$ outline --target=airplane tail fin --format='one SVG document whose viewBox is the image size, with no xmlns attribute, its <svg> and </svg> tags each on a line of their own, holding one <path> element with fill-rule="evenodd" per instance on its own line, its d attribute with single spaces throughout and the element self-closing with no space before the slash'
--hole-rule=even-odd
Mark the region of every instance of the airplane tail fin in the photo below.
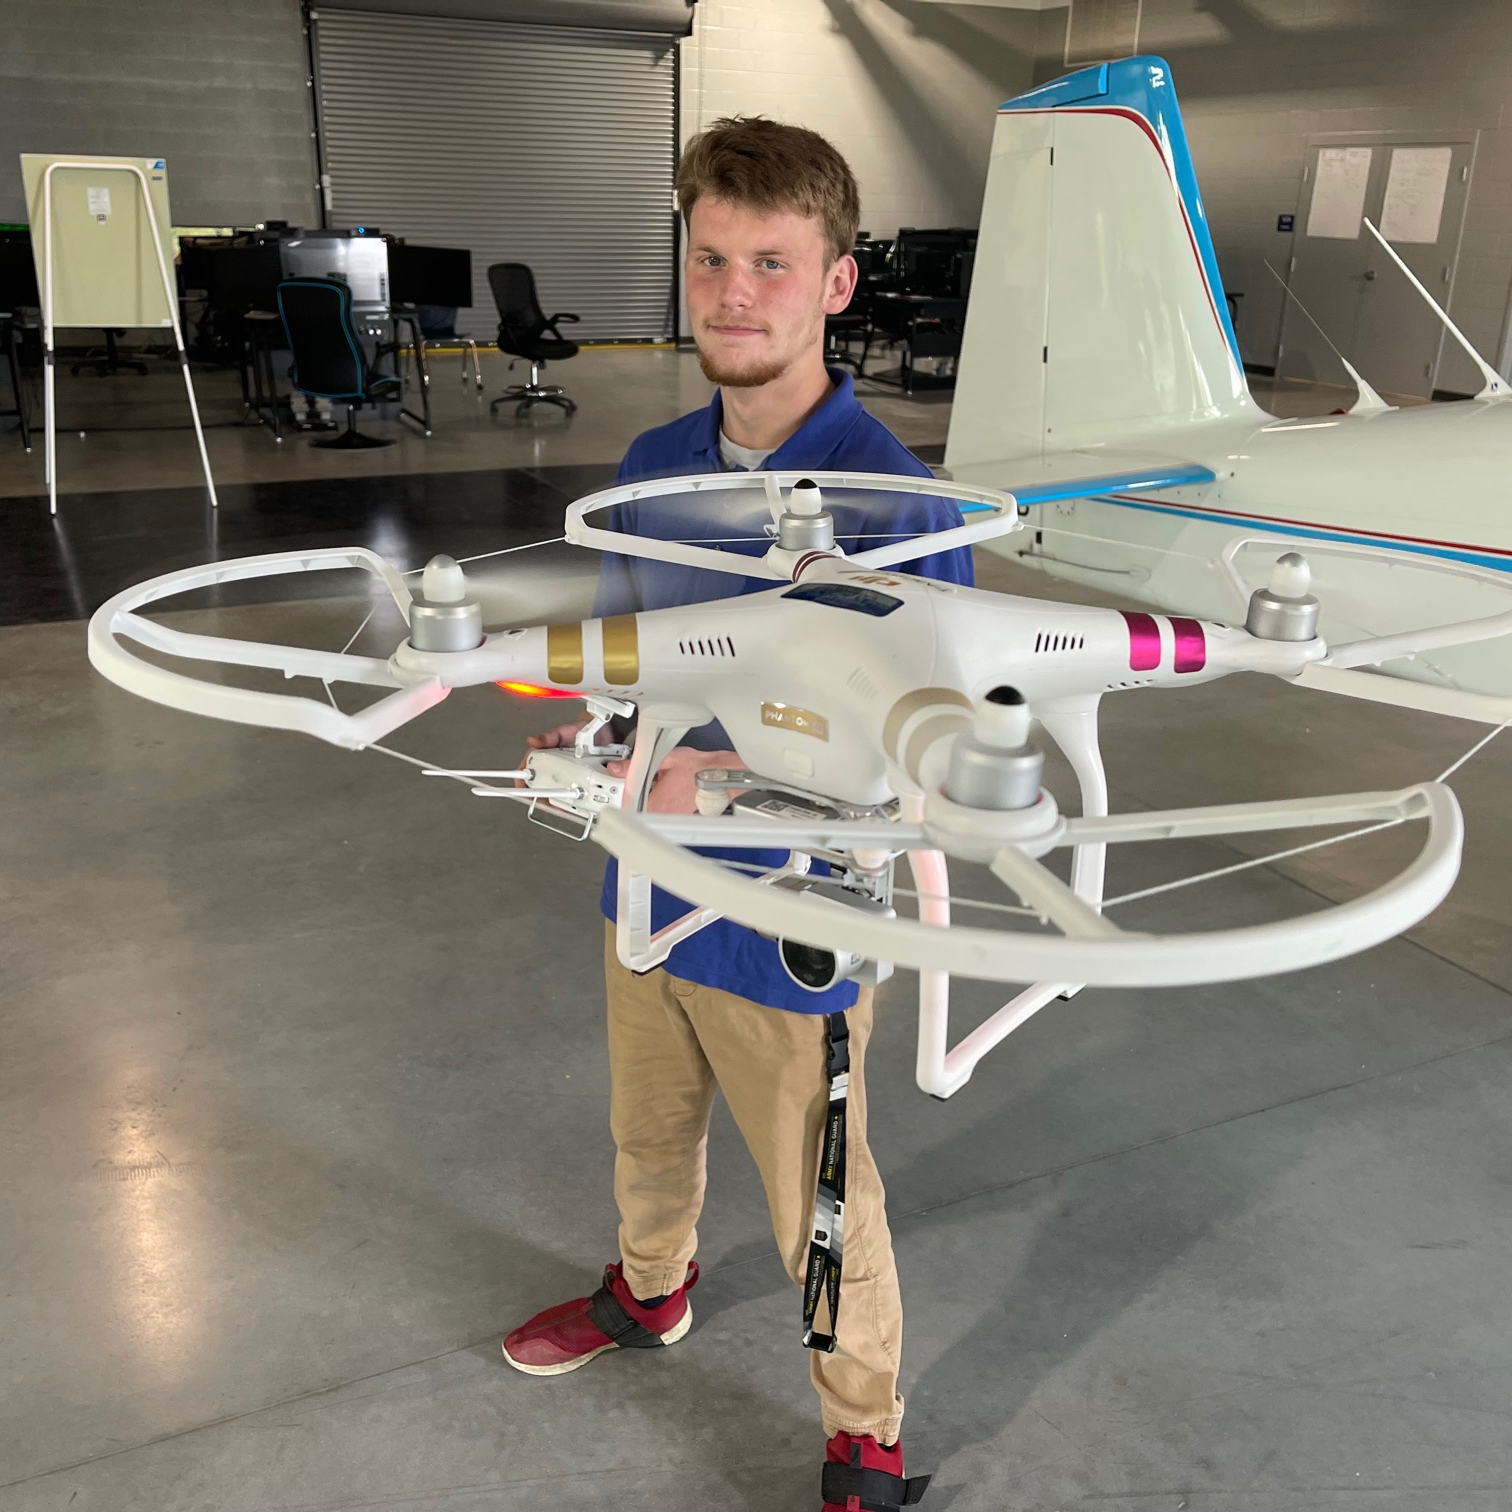
<svg viewBox="0 0 1512 1512">
<path fill-rule="evenodd" d="M 1008 102 L 1000 109 L 994 138 L 946 458 L 949 467 L 1108 447 L 1178 455 L 1180 432 L 1229 418 L 1266 419 L 1249 395 L 1167 63 L 1143 56 L 1084 69 Z"/>
</svg>

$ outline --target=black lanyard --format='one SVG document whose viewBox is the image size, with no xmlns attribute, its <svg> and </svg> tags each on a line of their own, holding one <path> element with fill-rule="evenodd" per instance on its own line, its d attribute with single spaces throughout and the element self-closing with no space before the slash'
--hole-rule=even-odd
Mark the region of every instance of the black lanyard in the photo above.
<svg viewBox="0 0 1512 1512">
<path fill-rule="evenodd" d="M 846 1158 L 846 1116 L 850 1065 L 846 1014 L 843 1010 L 826 1016 L 825 1044 L 827 1065 L 828 1101 L 805 1282 L 803 1344 L 808 1348 L 829 1353 L 835 1349 L 843 1255 Z M 813 1327 L 821 1295 L 827 1294 L 830 1334 L 817 1333 Z"/>
</svg>

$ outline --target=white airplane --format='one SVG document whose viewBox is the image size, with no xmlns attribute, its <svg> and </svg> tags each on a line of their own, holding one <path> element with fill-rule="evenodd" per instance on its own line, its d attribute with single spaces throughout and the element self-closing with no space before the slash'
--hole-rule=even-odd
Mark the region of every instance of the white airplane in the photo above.
<svg viewBox="0 0 1512 1512">
<path fill-rule="evenodd" d="M 998 114 L 946 456 L 948 477 L 1014 491 L 1030 528 L 997 546 L 1048 574 L 1184 613 L 1233 619 L 1280 550 L 1305 549 L 1324 602 L 1322 633 L 1330 642 L 1369 641 L 1386 653 L 1377 675 L 1336 657 L 1303 673 L 1302 684 L 1499 722 L 1512 713 L 1512 660 L 1503 641 L 1462 637 L 1451 648 L 1415 639 L 1412 652 L 1388 639 L 1439 621 L 1481 617 L 1486 638 L 1499 634 L 1512 608 L 1512 406 L 1507 385 L 1438 312 L 1481 369 L 1485 386 L 1473 400 L 1392 410 L 1359 377 L 1360 399 L 1347 415 L 1278 421 L 1254 402 L 1245 379 L 1167 63 L 1147 56 L 1084 69 L 1006 103 Z"/>
<path fill-rule="evenodd" d="M 878 981 L 895 962 L 921 973 L 917 1082 L 939 1098 L 959 1090 L 983 1056 L 1038 1009 L 1087 985 L 1155 986 L 1233 980 L 1304 968 L 1370 947 L 1413 925 L 1441 902 L 1458 872 L 1463 825 L 1452 791 L 1435 779 L 1400 790 L 1110 816 L 1096 723 L 1101 697 L 1126 690 L 1191 687 L 1242 670 L 1302 683 L 1313 670 L 1480 633 L 1477 622 L 1336 647 L 1323 641 L 1305 559 L 1283 552 L 1235 625 L 1018 598 L 909 576 L 892 569 L 928 551 L 1032 535 L 1012 494 L 951 483 L 967 523 L 843 556 L 824 496 L 939 493 L 936 480 L 869 475 L 768 473 L 761 478 L 773 516 L 767 555 L 736 557 L 703 544 L 645 538 L 592 523 L 593 517 L 640 498 L 749 496 L 749 475 L 710 474 L 611 488 L 568 508 L 565 538 L 586 547 L 773 580 L 771 591 L 653 612 L 484 633 L 481 604 L 455 561 L 433 559 L 415 596 L 398 570 L 361 547 L 285 553 L 180 570 L 127 590 L 101 607 L 88 627 L 91 663 L 117 685 L 174 709 L 312 735 L 342 748 L 390 750 L 378 743 L 459 688 L 504 687 L 585 700 L 592 719 L 571 751 L 536 751 L 521 770 L 426 768 L 487 798 L 528 802 L 533 818 L 593 839 L 619 857 L 618 955 L 632 970 L 656 966 L 679 940 L 725 916 L 772 934 L 792 980 L 814 991 L 850 977 Z M 1401 872 L 1362 896 L 1299 916 L 1210 932 L 1136 933 L 1104 916 L 1106 845 L 1330 826 L 1396 824 L 1425 821 L 1423 849 Z M 192 589 L 284 574 L 359 568 L 382 579 L 407 622 L 407 634 L 387 658 L 194 634 L 139 612 Z M 747 767 L 702 774 L 698 814 L 648 815 L 643 803 L 661 756 L 689 729 L 719 719 Z M 1032 984 L 952 1048 L 947 1041 L 950 975 Z M 1067 755 L 1080 787 L 1080 817 L 1068 818 L 1041 782 L 1043 756 L 1030 739 L 1031 715 Z M 190 676 L 184 663 L 269 671 L 326 685 L 310 696 Z M 613 714 L 640 717 L 627 777 L 614 779 L 595 737 Z M 997 899 L 951 899 L 946 857 L 986 865 L 1008 892 Z M 685 847 L 765 848 L 779 860 L 758 877 Z M 653 931 L 650 906 L 653 881 L 690 904 L 682 918 Z M 918 918 L 897 915 L 895 863 L 908 859 Z M 332 683 L 380 691 L 364 709 L 338 708 Z M 1039 860 L 1058 847 L 1073 852 L 1069 886 Z M 984 909 L 988 927 L 952 922 L 952 903 Z M 1209 884 L 1203 873 L 1167 885 Z"/>
</svg>

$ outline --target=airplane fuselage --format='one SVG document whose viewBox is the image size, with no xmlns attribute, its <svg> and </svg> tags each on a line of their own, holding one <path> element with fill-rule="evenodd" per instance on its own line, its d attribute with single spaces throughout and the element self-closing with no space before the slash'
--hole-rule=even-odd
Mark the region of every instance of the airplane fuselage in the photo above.
<svg viewBox="0 0 1512 1512">
<path fill-rule="evenodd" d="M 1171 611 L 1233 621 L 1243 616 L 1243 600 L 1216 563 L 1220 553 L 1239 536 L 1259 538 L 1235 559 L 1246 584 L 1256 586 L 1288 542 L 1304 542 L 1323 607 L 1321 633 L 1331 644 L 1505 611 L 1512 588 L 1512 403 L 1464 401 L 1362 415 L 1211 425 L 1187 434 L 1187 456 L 1215 473 L 1213 483 L 1138 494 L 1118 494 L 1032 506 L 1026 522 L 1031 530 L 1002 540 L 996 548 L 1061 579 L 1097 586 Z M 1389 664 L 1398 675 L 1486 692 L 1512 693 L 1512 666 L 1502 647 L 1490 642 Z M 1352 546 L 1386 548 L 1409 560 L 1398 567 L 1341 554 Z M 1483 585 L 1435 570 L 1440 563 L 1468 564 L 1486 574 Z M 1183 438 L 1165 432 L 1158 445 L 1177 450 Z"/>
</svg>

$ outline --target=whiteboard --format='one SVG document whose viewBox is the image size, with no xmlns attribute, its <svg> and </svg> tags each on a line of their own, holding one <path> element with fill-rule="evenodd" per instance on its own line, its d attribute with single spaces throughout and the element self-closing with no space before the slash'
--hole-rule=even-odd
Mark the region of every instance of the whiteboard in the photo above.
<svg viewBox="0 0 1512 1512">
<path fill-rule="evenodd" d="M 1352 240 L 1359 237 L 1373 155 L 1372 147 L 1324 147 L 1319 150 L 1316 175 L 1306 229 L 1307 236 Z"/>
<path fill-rule="evenodd" d="M 46 298 L 48 251 L 45 240 L 47 217 L 41 196 L 49 164 L 61 164 L 51 176 L 52 325 L 103 328 L 171 328 L 175 322 L 154 246 L 141 182 L 129 169 L 140 168 L 146 180 L 164 259 L 171 281 L 174 255 L 164 159 L 52 154 L 20 154 L 39 286 Z"/>
<path fill-rule="evenodd" d="M 1380 224 L 1381 235 L 1394 242 L 1432 244 L 1438 241 L 1453 152 L 1450 146 L 1435 147 L 1400 147 L 1393 150 Z"/>
</svg>

